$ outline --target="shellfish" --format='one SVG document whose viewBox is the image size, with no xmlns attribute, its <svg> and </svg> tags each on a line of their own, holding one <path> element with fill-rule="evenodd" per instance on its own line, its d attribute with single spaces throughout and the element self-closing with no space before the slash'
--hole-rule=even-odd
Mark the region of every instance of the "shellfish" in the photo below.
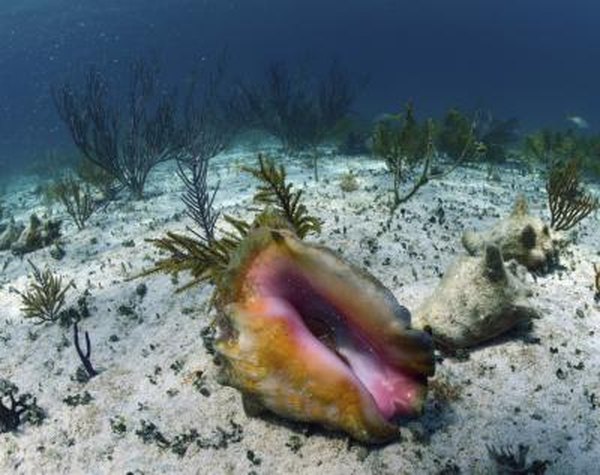
<svg viewBox="0 0 600 475">
<path fill-rule="evenodd" d="M 547 268 L 556 258 L 558 250 L 556 241 L 549 226 L 545 225 L 541 219 L 530 214 L 525 197 L 519 196 L 510 215 L 502 219 L 489 229 L 482 232 L 466 231 L 462 238 L 463 245 L 470 255 L 483 255 L 487 246 L 493 246 L 498 247 L 506 261 L 513 259 L 531 270 L 541 270 Z"/>
<path fill-rule="evenodd" d="M 450 350 L 473 347 L 496 337 L 517 326 L 539 317 L 538 313 L 528 302 L 532 292 L 526 282 L 527 269 L 513 260 L 505 264 L 499 248 L 494 246 L 487 246 L 482 257 L 463 256 L 449 267 L 434 292 L 416 309 L 414 323 L 417 328 L 430 328 L 434 339 L 440 346 Z"/>
<path fill-rule="evenodd" d="M 377 279 L 343 260 L 327 248 L 303 242 L 290 231 L 259 227 L 250 233 L 232 258 L 227 273 L 217 284 L 218 335 L 214 345 L 220 360 L 221 382 L 242 391 L 245 408 L 266 409 L 283 417 L 320 424 L 329 428 L 341 430 L 363 442 L 382 442 L 392 439 L 398 431 L 395 421 L 398 417 L 415 415 L 421 411 L 427 391 L 427 379 L 434 371 L 433 347 L 429 334 L 410 328 L 410 314 Z"/>
</svg>

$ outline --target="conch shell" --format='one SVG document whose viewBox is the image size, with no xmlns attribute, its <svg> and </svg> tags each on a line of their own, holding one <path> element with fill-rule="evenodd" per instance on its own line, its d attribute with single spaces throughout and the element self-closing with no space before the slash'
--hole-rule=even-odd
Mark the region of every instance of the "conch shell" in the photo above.
<svg viewBox="0 0 600 475">
<path fill-rule="evenodd" d="M 383 442 L 397 435 L 398 429 L 394 421 L 397 417 L 415 415 L 421 411 L 427 391 L 427 379 L 434 371 L 433 347 L 429 334 L 410 328 L 410 314 L 377 279 L 344 261 L 328 249 L 302 241 L 289 231 L 258 227 L 247 236 L 232 259 L 227 274 L 217 283 L 218 335 L 214 346 L 221 362 L 221 382 L 242 391 L 245 406 L 267 410 L 286 418 L 316 423 L 348 433 L 354 438 L 366 442 Z"/>
<path fill-rule="evenodd" d="M 505 264 L 498 246 L 487 246 L 482 257 L 463 256 L 448 268 L 443 278 L 432 294 L 415 312 L 414 325 L 419 328 L 430 328 L 434 339 L 440 346 L 450 350 L 472 347 L 492 339 L 519 325 L 539 317 L 538 313 L 528 302 L 532 293 L 526 282 L 527 269 L 514 261 Z"/>
<path fill-rule="evenodd" d="M 483 232 L 467 231 L 463 234 L 462 241 L 464 247 L 470 255 L 484 255 L 487 246 L 498 247 L 505 261 L 513 259 L 531 271 L 547 269 L 556 259 L 558 249 L 556 240 L 550 228 L 539 218 L 530 214 L 527 202 L 524 196 L 519 196 L 510 215 L 502 219 L 489 229 Z"/>
</svg>

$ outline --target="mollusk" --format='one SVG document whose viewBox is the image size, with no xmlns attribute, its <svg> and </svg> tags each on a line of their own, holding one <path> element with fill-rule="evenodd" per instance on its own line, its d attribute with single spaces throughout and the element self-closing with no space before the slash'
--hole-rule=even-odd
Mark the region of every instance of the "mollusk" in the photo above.
<svg viewBox="0 0 600 475">
<path fill-rule="evenodd" d="M 482 257 L 462 256 L 446 270 L 442 279 L 432 294 L 415 312 L 414 325 L 419 328 L 429 328 L 437 344 L 449 350 L 472 347 L 492 339 L 518 326 L 540 316 L 528 301 L 532 293 L 526 281 L 527 269 L 513 260 L 505 264 L 499 247 L 489 245 L 485 249 Z"/>
<path fill-rule="evenodd" d="M 420 412 L 426 395 L 427 377 L 433 374 L 434 367 L 432 343 L 429 334 L 410 328 L 410 314 L 378 280 L 343 260 L 328 249 L 301 241 L 292 232 L 261 227 L 254 230 L 246 238 L 233 258 L 226 276 L 217 284 L 218 334 L 215 345 L 221 364 L 221 382 L 242 391 L 245 409 L 268 410 L 286 418 L 316 423 L 346 432 L 356 439 L 367 442 L 383 442 L 397 435 L 396 419 L 401 416 L 411 416 Z"/>
</svg>

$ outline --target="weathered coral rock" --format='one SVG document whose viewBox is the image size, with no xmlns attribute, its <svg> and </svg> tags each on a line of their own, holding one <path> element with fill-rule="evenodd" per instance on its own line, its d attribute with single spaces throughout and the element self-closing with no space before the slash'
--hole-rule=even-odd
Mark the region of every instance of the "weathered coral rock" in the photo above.
<svg viewBox="0 0 600 475">
<path fill-rule="evenodd" d="M 539 218 L 529 214 L 526 200 L 522 196 L 517 199 L 511 215 L 500 221 L 489 230 L 482 232 L 467 231 L 463 236 L 462 242 L 466 250 L 472 255 L 482 255 L 487 245 L 498 246 L 505 260 L 515 259 L 530 270 L 539 270 L 545 268 L 555 259 L 557 252 L 556 244 L 551 234 L 550 228 Z"/>
<path fill-rule="evenodd" d="M 0 224 L 0 251 L 2 251 L 10 249 L 12 244 L 16 241 L 24 230 L 24 226 L 20 223 L 16 223 L 14 219 L 12 218 L 7 222 Z"/>
<path fill-rule="evenodd" d="M 451 349 L 471 347 L 491 339 L 530 319 L 537 317 L 537 312 L 529 306 L 527 299 L 531 294 L 525 282 L 527 270 L 514 261 L 504 264 L 499 248 L 489 245 L 481 257 L 464 256 L 456 261 L 447 271 L 435 291 L 415 312 L 414 325 L 418 328 L 429 329 L 432 333 L 435 341 L 447 348 Z"/>
<path fill-rule="evenodd" d="M 28 225 L 19 236 L 17 240 L 12 243 L 11 249 L 14 254 L 21 255 L 43 248 L 55 242 L 60 236 L 60 230 L 61 222 L 49 219 L 43 221 L 34 214 L 32 214 Z"/>
<path fill-rule="evenodd" d="M 358 440 L 369 442 L 384 442 L 398 434 L 394 419 L 403 415 L 415 415 L 421 411 L 426 394 L 427 377 L 433 375 L 434 365 L 432 342 L 428 333 L 410 329 L 410 314 L 378 280 L 341 259 L 328 249 L 303 242 L 290 231 L 263 227 L 253 230 L 239 248 L 230 265 L 229 275 L 217 283 L 217 296 L 219 336 L 214 344 L 221 361 L 221 382 L 241 390 L 245 407 L 255 412 L 266 409 L 286 418 L 316 423 L 346 432 Z"/>
</svg>

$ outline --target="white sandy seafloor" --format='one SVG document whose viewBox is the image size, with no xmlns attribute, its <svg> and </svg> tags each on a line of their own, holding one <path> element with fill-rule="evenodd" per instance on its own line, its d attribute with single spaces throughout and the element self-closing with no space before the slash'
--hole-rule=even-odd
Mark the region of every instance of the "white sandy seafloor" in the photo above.
<svg viewBox="0 0 600 475">
<path fill-rule="evenodd" d="M 69 305 L 86 289 L 90 289 L 91 316 L 79 325 L 92 336 L 92 363 L 103 371 L 85 385 L 72 380 L 79 363 L 70 332 L 56 325 L 36 326 L 22 317 L 19 297 L 11 288 L 25 290 L 30 271 L 25 261 L 2 251 L 0 259 L 0 375 L 37 396 L 48 417 L 41 426 L 23 425 L 17 433 L 0 434 L 0 473 L 265 474 L 296 473 L 319 474 L 350 474 L 495 473 L 486 446 L 529 446 L 528 461 L 549 461 L 547 474 L 595 474 L 600 473 L 600 307 L 593 301 L 593 262 L 600 262 L 600 232 L 598 215 L 587 218 L 572 234 L 573 242 L 562 255 L 563 269 L 531 280 L 535 295 L 530 302 L 542 313 L 528 336 L 515 335 L 473 351 L 467 361 L 445 358 L 438 365 L 423 416 L 402 426 L 400 440 L 383 447 L 364 447 L 341 435 L 272 417 L 267 420 L 245 416 L 238 391 L 216 383 L 216 369 L 202 342 L 201 331 L 211 320 L 207 304 L 211 289 L 207 287 L 174 294 L 178 284 L 169 276 L 158 275 L 135 280 L 127 279 L 151 265 L 158 253 L 143 239 L 163 236 L 167 230 L 183 231 L 189 223 L 180 201 L 182 187 L 170 163 L 152 173 L 146 201 L 118 201 L 93 217 L 85 230 L 79 232 L 67 218 L 63 226 L 65 257 L 56 262 L 46 248 L 26 256 L 39 266 L 47 265 L 77 284 L 68 294 Z M 427 185 L 390 220 L 386 203 L 390 181 L 382 164 L 369 158 L 329 156 L 320 160 L 321 181 L 314 183 L 308 160 L 287 159 L 288 178 L 304 189 L 307 208 L 324 221 L 322 235 L 311 238 L 341 252 L 345 257 L 365 267 L 391 289 L 401 303 L 413 310 L 430 294 L 447 265 L 463 252 L 459 239 L 466 228 L 484 229 L 509 212 L 518 192 L 529 197 L 532 212 L 548 218 L 543 178 L 513 169 L 500 169 L 501 182 L 488 180 L 484 167 L 463 169 Z M 241 163 L 255 164 L 256 154 L 237 152 L 215 158 L 210 183 L 221 182 L 216 205 L 226 213 L 248 218 L 255 181 L 238 170 Z M 33 192 L 36 182 L 24 178 L 12 183 L 4 200 L 18 218 L 46 209 Z M 143 420 L 153 423 L 168 440 L 196 428 L 201 444 L 192 443 L 182 457 L 137 435 Z M 351 169 L 356 175 L 361 189 L 351 193 L 340 191 L 340 177 Z M 62 398 L 87 391 L 94 398 L 89 404 L 71 407 Z M 148 286 L 147 296 L 139 297 L 135 288 L 142 282 Z M 132 308 L 135 315 L 120 315 L 119 306 Z"/>
</svg>

